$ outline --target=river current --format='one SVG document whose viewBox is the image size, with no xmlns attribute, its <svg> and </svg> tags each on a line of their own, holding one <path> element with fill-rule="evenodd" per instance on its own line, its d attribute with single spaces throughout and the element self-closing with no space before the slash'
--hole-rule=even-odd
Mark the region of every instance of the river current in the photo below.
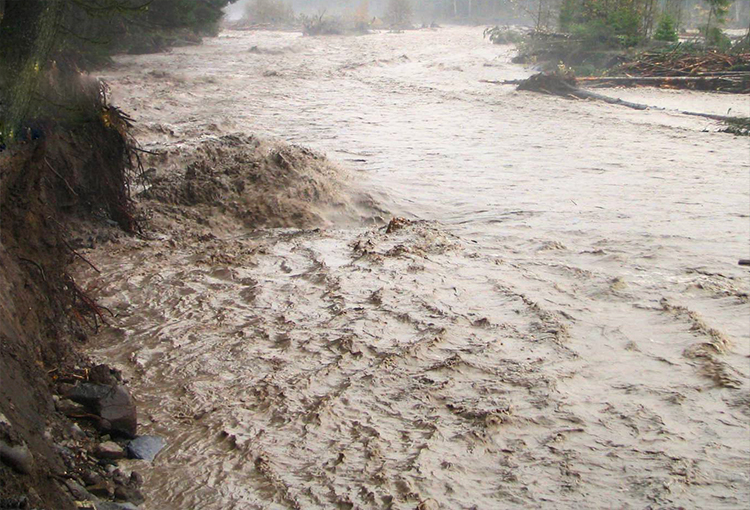
<svg viewBox="0 0 750 510">
<path fill-rule="evenodd" d="M 351 188 L 367 191 L 387 214 L 417 221 L 387 234 L 379 225 L 330 223 L 318 229 L 223 230 L 186 239 L 178 221 L 154 242 L 132 240 L 86 253 L 102 274 L 80 269 L 99 300 L 116 314 L 112 327 L 94 340 L 90 354 L 117 364 L 129 378 L 139 403 L 141 431 L 165 436 L 169 445 L 151 466 L 134 465 L 145 474 L 148 509 L 416 508 L 736 508 L 750 498 L 750 281 L 736 260 L 748 257 L 750 233 L 750 140 L 721 133 L 716 122 L 678 114 L 677 110 L 750 116 L 747 96 L 654 89 L 604 89 L 605 94 L 659 107 L 647 111 L 523 92 L 484 81 L 525 78 L 534 71 L 509 63 L 514 49 L 484 41 L 481 28 L 447 28 L 351 37 L 303 37 L 298 33 L 226 31 L 200 46 L 173 49 L 172 53 L 121 57 L 105 75 L 116 103 L 135 119 L 137 139 L 150 151 L 174 150 L 229 133 L 251 133 L 313 148 L 340 165 Z"/>
</svg>

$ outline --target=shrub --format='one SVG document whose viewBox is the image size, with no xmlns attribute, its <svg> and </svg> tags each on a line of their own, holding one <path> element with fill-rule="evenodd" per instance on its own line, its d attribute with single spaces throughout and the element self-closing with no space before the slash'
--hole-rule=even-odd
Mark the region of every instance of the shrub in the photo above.
<svg viewBox="0 0 750 510">
<path fill-rule="evenodd" d="M 664 14 L 660 19 L 653 37 L 656 41 L 677 42 L 678 40 L 677 26 L 673 18 L 669 14 Z"/>
<path fill-rule="evenodd" d="M 601 0 L 563 0 L 560 10 L 559 23 L 561 30 L 570 32 L 587 44 L 592 44 L 596 46 L 619 47 L 631 47 L 637 45 L 642 39 L 647 30 L 646 2 L 642 0 L 616 0 L 609 2 Z"/>
<path fill-rule="evenodd" d="M 312 36 L 319 35 L 338 35 L 344 33 L 344 24 L 340 17 L 325 16 L 325 11 L 315 16 L 300 15 L 300 17 L 303 27 L 303 34 Z"/>
<path fill-rule="evenodd" d="M 495 26 L 496 27 L 491 27 L 484 30 L 484 37 L 488 38 L 492 43 L 501 45 L 504 44 L 513 44 L 521 42 L 524 38 L 525 34 L 517 29 Z"/>
<path fill-rule="evenodd" d="M 721 51 L 726 51 L 730 49 L 732 45 L 731 40 L 723 31 L 721 28 L 715 26 L 710 28 L 707 34 L 706 34 L 704 29 L 704 35 L 706 39 L 706 45 L 717 49 Z"/>
</svg>

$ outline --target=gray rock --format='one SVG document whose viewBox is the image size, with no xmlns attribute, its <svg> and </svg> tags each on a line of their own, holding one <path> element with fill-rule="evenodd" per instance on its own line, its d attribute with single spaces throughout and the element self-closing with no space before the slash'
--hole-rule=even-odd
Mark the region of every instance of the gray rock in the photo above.
<svg viewBox="0 0 750 510">
<path fill-rule="evenodd" d="M 0 508 L 5 509 L 24 509 L 28 508 L 28 496 L 22 496 L 20 497 L 14 497 L 8 498 L 4 497 L 0 497 Z"/>
<path fill-rule="evenodd" d="M 87 491 L 97 497 L 102 498 L 112 498 L 114 495 L 114 487 L 109 482 L 105 481 L 104 482 L 88 487 L 87 486 Z"/>
<path fill-rule="evenodd" d="M 148 436 L 141 436 L 129 442 L 127 446 L 128 453 L 131 458 L 147 460 L 147 461 L 152 462 L 160 451 L 166 446 L 166 441 L 162 438 L 158 436 Z"/>
<path fill-rule="evenodd" d="M 63 445 L 59 444 L 52 445 L 55 450 L 66 463 L 70 463 L 75 461 L 75 455 L 71 449 Z"/>
<path fill-rule="evenodd" d="M 101 384 L 110 385 L 116 385 L 117 381 L 112 372 L 109 366 L 101 364 L 94 367 L 89 370 L 89 378 L 92 382 Z"/>
<path fill-rule="evenodd" d="M 99 424 L 102 429 L 123 435 L 130 438 L 135 437 L 137 428 L 137 415 L 136 408 L 126 387 L 122 385 L 111 386 L 93 383 L 81 383 L 68 389 L 65 395 L 68 399 L 83 405 L 88 409 L 102 418 Z"/>
<path fill-rule="evenodd" d="M 85 382 L 73 386 L 67 385 L 63 388 L 63 395 L 64 397 L 84 405 L 91 410 L 95 411 L 103 400 L 114 391 L 114 386 Z"/>
<path fill-rule="evenodd" d="M 142 475 L 141 476 L 139 472 L 133 471 L 130 476 L 129 484 L 134 487 L 139 488 L 143 485 L 143 480 L 144 482 Z"/>
<path fill-rule="evenodd" d="M 33 457 L 26 444 L 12 446 L 3 441 L 0 441 L 0 459 L 20 473 L 25 474 L 30 474 L 33 469 Z"/>
<path fill-rule="evenodd" d="M 119 486 L 115 488 L 115 497 L 117 500 L 126 501 L 138 505 L 143 503 L 145 499 L 141 492 L 137 489 L 132 487 L 123 486 Z"/>
<path fill-rule="evenodd" d="M 82 415 L 88 413 L 86 407 L 69 399 L 59 399 L 55 404 L 57 410 L 67 416 L 76 415 Z"/>
<path fill-rule="evenodd" d="M 138 510 L 138 507 L 130 503 L 101 502 L 96 504 L 96 510 Z"/>
<path fill-rule="evenodd" d="M 85 484 L 89 486 L 98 484 L 103 482 L 104 480 L 101 475 L 100 475 L 94 471 L 87 471 L 82 474 L 82 480 Z"/>
<path fill-rule="evenodd" d="M 115 483 L 121 485 L 125 485 L 128 483 L 129 479 L 127 475 L 121 470 L 120 469 L 116 469 L 112 474 L 112 478 Z"/>
<path fill-rule="evenodd" d="M 107 441 L 98 445 L 96 449 L 95 454 L 98 458 L 115 460 L 120 459 L 125 457 L 125 452 L 121 446 L 111 441 Z"/>
<path fill-rule="evenodd" d="M 68 490 L 75 500 L 80 501 L 93 501 L 97 499 L 96 497 L 91 494 L 85 489 L 80 485 L 72 480 L 68 479 L 64 482 Z"/>
<path fill-rule="evenodd" d="M 69 432 L 71 437 L 75 439 L 82 439 L 86 438 L 86 436 L 85 432 L 81 429 L 79 425 L 75 423 L 73 423 L 70 427 Z"/>
</svg>

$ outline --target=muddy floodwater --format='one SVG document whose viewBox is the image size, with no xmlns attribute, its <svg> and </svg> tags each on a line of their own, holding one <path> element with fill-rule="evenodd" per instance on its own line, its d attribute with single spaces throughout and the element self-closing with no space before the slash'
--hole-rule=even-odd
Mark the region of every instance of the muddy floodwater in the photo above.
<svg viewBox="0 0 750 510">
<path fill-rule="evenodd" d="M 227 31 L 197 47 L 178 48 L 167 54 L 121 57 L 107 75 L 115 102 L 135 118 L 137 135 L 146 150 L 177 152 L 237 131 L 310 147 L 338 163 L 349 189 L 368 192 L 377 204 L 366 221 L 326 222 L 318 228 L 249 230 L 197 217 L 192 232 L 178 213 L 149 241 L 131 238 L 86 252 L 102 274 L 80 267 L 81 278 L 117 317 L 91 344 L 91 355 L 116 363 L 128 378 L 139 403 L 141 432 L 165 436 L 169 445 L 150 467 L 136 466 L 145 476 L 148 509 L 392 508 L 396 509 L 603 508 L 739 508 L 750 500 L 750 275 L 736 260 L 750 256 L 750 140 L 720 133 L 716 122 L 677 114 L 675 109 L 750 116 L 748 96 L 647 89 L 605 90 L 606 94 L 663 108 L 646 111 L 529 93 L 480 81 L 524 78 L 533 71 L 509 63 L 514 50 L 482 40 L 482 28 L 449 28 L 353 37 L 307 38 L 295 33 Z M 408 218 L 387 233 L 381 224 L 393 216 Z"/>
</svg>

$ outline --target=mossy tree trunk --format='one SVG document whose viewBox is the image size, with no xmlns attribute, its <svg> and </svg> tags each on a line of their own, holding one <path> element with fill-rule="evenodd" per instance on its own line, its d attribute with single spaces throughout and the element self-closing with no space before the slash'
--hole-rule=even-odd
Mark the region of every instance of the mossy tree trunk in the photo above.
<svg viewBox="0 0 750 510">
<path fill-rule="evenodd" d="M 9 141 L 22 137 L 23 122 L 29 112 L 43 70 L 54 45 L 63 10 L 63 0 L 27 0 L 19 2 L 4 2 L 3 14 L 0 20 L 0 75 L 2 79 L 0 90 L 0 100 L 3 105 L 2 118 L 0 118 L 0 137 Z"/>
</svg>

